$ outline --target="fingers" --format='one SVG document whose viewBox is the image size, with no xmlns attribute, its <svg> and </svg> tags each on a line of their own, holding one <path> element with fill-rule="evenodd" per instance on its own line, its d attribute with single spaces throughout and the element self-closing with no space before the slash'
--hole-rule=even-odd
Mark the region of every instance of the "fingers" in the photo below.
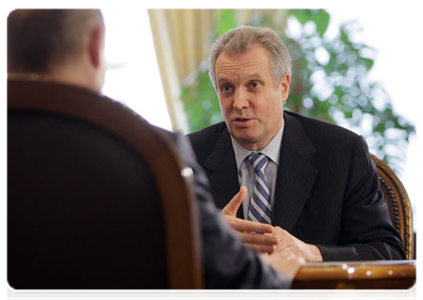
<svg viewBox="0 0 423 300">
<path fill-rule="evenodd" d="M 221 213 L 225 215 L 235 216 L 238 210 L 242 203 L 245 199 L 247 195 L 247 189 L 245 186 L 241 186 L 240 190 L 239 191 L 230 201 L 222 210 Z"/>
<path fill-rule="evenodd" d="M 285 257 L 288 261 L 293 260 L 294 260 L 299 257 L 295 254 L 295 253 L 288 250 L 284 251 L 282 251 L 281 254 L 285 256 Z"/>
<path fill-rule="evenodd" d="M 286 257 L 287 265 L 289 265 L 284 267 L 284 273 L 285 271 L 289 277 L 294 278 L 300 268 L 305 265 L 306 261 L 303 257 L 295 255 L 296 254 L 291 253 Z"/>
<path fill-rule="evenodd" d="M 264 254 L 272 253 L 274 250 L 274 246 L 266 245 L 262 245 L 254 244 L 244 243 L 244 245 L 250 248 L 259 253 Z"/>
<path fill-rule="evenodd" d="M 320 249 L 315 245 L 306 243 L 292 235 L 288 232 L 276 226 L 274 228 L 274 232 L 272 236 L 276 237 L 278 241 L 277 245 L 274 250 L 278 252 L 285 251 L 289 251 L 293 253 L 306 259 L 306 261 L 320 262 L 324 260 L 323 259 Z"/>
<path fill-rule="evenodd" d="M 258 252 L 263 252 L 272 253 L 275 249 L 274 245 L 278 244 L 278 238 L 272 235 L 273 229 L 271 225 L 249 221 L 226 215 L 225 218 L 229 224 L 237 233 L 245 245 L 253 249 Z"/>
<path fill-rule="evenodd" d="M 229 218 L 226 218 L 231 227 L 238 231 L 243 232 L 265 233 L 267 233 L 272 234 L 273 232 L 273 226 L 272 226 L 268 224 L 260 223 L 242 219 L 241 219 L 233 217 Z"/>
<path fill-rule="evenodd" d="M 280 252 L 274 252 L 267 256 L 263 255 L 261 256 L 263 260 L 277 270 L 284 273 L 290 277 L 290 278 L 294 278 L 299 269 L 305 264 L 305 260 L 303 257 L 299 256 L 294 253 L 290 251 L 284 251 Z"/>
<path fill-rule="evenodd" d="M 289 253 L 287 257 L 287 261 L 297 270 L 306 264 L 306 261 L 304 257 L 296 255 L 293 253 Z"/>
<path fill-rule="evenodd" d="M 276 238 L 270 235 L 263 234 L 249 233 L 238 233 L 242 240 L 244 245 L 251 248 L 257 252 L 261 253 L 263 252 L 267 253 L 271 253 L 275 251 L 275 246 L 278 242 Z"/>
<path fill-rule="evenodd" d="M 287 231 L 283 229 L 278 226 L 275 226 L 272 235 L 276 237 L 283 248 L 291 247 L 297 244 L 298 241 L 299 243 L 299 240 L 292 235 Z"/>
<path fill-rule="evenodd" d="M 239 233 L 239 235 L 245 244 L 247 244 L 268 245 L 269 246 L 278 244 L 278 240 L 274 237 L 270 235 L 251 233 Z"/>
</svg>

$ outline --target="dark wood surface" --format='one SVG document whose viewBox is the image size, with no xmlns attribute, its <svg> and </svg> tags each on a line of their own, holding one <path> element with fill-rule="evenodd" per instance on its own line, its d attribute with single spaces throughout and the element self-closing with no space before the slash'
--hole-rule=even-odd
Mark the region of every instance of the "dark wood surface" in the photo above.
<svg viewBox="0 0 423 300">
<path fill-rule="evenodd" d="M 327 300 L 331 299 L 344 300 L 393 300 L 420 299 L 420 260 L 405 260 L 403 261 L 374 261 L 348 262 L 308 263 L 300 270 L 294 280 L 289 298 L 291 300 Z"/>
</svg>

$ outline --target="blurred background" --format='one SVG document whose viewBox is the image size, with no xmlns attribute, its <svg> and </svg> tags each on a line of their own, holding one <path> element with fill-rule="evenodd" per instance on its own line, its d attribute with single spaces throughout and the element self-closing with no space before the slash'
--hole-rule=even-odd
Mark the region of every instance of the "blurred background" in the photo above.
<svg viewBox="0 0 423 300">
<path fill-rule="evenodd" d="M 125 103 L 153 124 L 171 130 L 188 133 L 222 121 L 218 99 L 208 75 L 208 57 L 211 45 L 218 36 L 240 25 L 264 26 L 274 29 L 285 42 L 293 58 L 293 73 L 289 97 L 285 109 L 344 126 L 365 137 L 371 152 L 388 163 L 403 182 L 413 204 L 414 213 L 419 195 L 418 188 L 418 163 L 416 129 L 420 123 L 418 106 L 421 96 L 417 91 L 420 84 L 417 69 L 421 70 L 421 56 L 415 42 L 415 22 L 412 12 L 406 15 L 400 13 L 391 7 L 384 10 L 364 10 L 360 8 L 339 9 L 165 9 L 121 11 L 107 8 L 103 9 L 107 29 L 106 44 L 106 55 L 110 63 L 103 92 L 107 95 Z"/>
</svg>

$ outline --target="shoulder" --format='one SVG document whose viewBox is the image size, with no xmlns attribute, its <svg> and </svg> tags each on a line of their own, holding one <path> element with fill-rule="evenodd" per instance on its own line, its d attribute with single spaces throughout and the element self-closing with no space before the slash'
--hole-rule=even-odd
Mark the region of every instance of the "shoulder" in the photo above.
<svg viewBox="0 0 423 300">
<path fill-rule="evenodd" d="M 343 145 L 349 147 L 353 146 L 360 137 L 357 133 L 338 125 L 329 122 L 311 118 L 291 112 L 285 112 L 286 127 L 291 127 L 296 135 L 299 130 L 295 128 L 301 128 L 301 129 L 312 143 L 317 146 L 321 144 L 326 147 L 332 145 L 336 148 Z"/>
<path fill-rule="evenodd" d="M 293 119 L 299 122 L 305 130 L 310 131 L 319 131 L 323 130 L 325 133 L 329 133 L 345 135 L 352 137 L 358 136 L 357 134 L 350 130 L 343 127 L 330 122 L 308 117 L 289 111 L 285 111 L 287 119 Z"/>
<path fill-rule="evenodd" d="M 229 132 L 225 123 L 221 122 L 210 126 L 196 132 L 194 132 L 188 135 L 190 142 L 200 164 L 207 160 L 212 153 L 222 153 L 232 147 L 230 136 Z"/>
<path fill-rule="evenodd" d="M 328 122 L 307 117 L 290 112 L 285 112 L 285 128 L 283 136 L 283 141 L 282 146 L 285 142 L 294 148 L 300 153 L 316 153 L 310 161 L 314 161 L 315 166 L 326 169 L 328 164 L 336 166 L 344 170 L 349 168 L 351 162 L 358 157 L 367 164 L 369 159 L 369 150 L 366 142 L 364 138 L 358 134 L 350 130 L 335 124 Z"/>
<path fill-rule="evenodd" d="M 214 125 L 209 126 L 201 130 L 191 133 L 187 135 L 192 145 L 195 150 L 199 148 L 206 148 L 210 146 L 215 144 L 222 134 L 229 134 L 225 122 L 221 122 Z"/>
<path fill-rule="evenodd" d="M 205 137 L 209 137 L 218 136 L 224 132 L 227 128 L 225 122 L 219 122 L 219 123 L 212 125 L 209 126 L 201 130 L 188 134 L 188 137 L 193 140 L 201 139 Z"/>
</svg>

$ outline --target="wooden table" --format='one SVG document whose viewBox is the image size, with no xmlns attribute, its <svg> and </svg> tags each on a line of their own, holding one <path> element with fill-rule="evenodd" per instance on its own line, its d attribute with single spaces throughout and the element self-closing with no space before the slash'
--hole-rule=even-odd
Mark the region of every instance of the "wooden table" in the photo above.
<svg viewBox="0 0 423 300">
<path fill-rule="evenodd" d="M 415 260 L 403 260 L 399 261 L 368 261 L 334 262 L 308 263 L 303 267 L 299 271 L 294 279 L 292 288 L 297 289 L 407 289 L 412 287 L 416 280 L 416 264 Z"/>
</svg>

